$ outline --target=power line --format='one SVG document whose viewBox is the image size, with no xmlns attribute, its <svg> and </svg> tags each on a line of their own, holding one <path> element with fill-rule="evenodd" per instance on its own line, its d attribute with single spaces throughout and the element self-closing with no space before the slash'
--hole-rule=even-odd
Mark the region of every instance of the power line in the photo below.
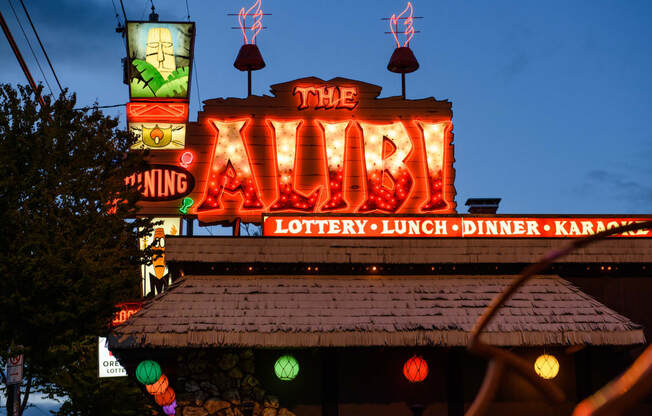
<svg viewBox="0 0 652 416">
<path fill-rule="evenodd" d="M 94 105 L 76 108 L 74 110 L 84 111 L 90 109 L 94 109 L 113 108 L 126 106 L 126 102 L 122 104 L 108 105 L 102 106 Z"/>
<path fill-rule="evenodd" d="M 23 1 L 24 0 L 19 0 L 26 15 L 36 37 L 43 53 L 53 74 L 62 94 L 63 94 L 63 89 L 61 85 L 48 55 L 33 23 L 29 13 Z"/>
<path fill-rule="evenodd" d="M 1 12 L 0 13 L 0 26 L 2 26 L 3 31 L 24 73 L 43 109 L 47 108 L 46 107 L 45 102 L 39 91 L 29 70 L 18 48 L 6 22 Z"/>
<path fill-rule="evenodd" d="M 194 56 L 194 50 L 193 53 L 193 58 L 192 63 L 195 81 L 196 86 L 197 90 L 197 96 L 199 107 L 200 111 L 201 109 L 201 99 L 199 83 L 198 77 L 198 73 L 196 60 Z M 188 21 L 190 21 L 190 13 L 189 9 L 188 0 L 186 0 L 185 3 L 186 4 L 187 16 Z"/>
<path fill-rule="evenodd" d="M 126 26 L 127 18 L 123 2 L 123 0 L 120 0 L 120 3 L 123 14 L 125 24 Z"/>
<path fill-rule="evenodd" d="M 50 85 L 37 57 L 33 48 L 19 19 L 11 0 L 7 0 L 13 13 L 20 28 L 37 65 L 49 90 L 51 95 L 54 95 Z"/>
</svg>

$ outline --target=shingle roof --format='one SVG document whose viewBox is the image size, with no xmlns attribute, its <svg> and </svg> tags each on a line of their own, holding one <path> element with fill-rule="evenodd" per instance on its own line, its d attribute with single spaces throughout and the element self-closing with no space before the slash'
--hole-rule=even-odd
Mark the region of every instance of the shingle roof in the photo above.
<svg viewBox="0 0 652 416">
<path fill-rule="evenodd" d="M 451 238 L 445 239 L 428 238 L 404 239 L 386 238 L 363 239 L 341 238 L 277 238 L 187 237 L 166 237 L 166 261 L 181 262 L 288 263 L 340 263 L 396 264 L 463 263 L 529 263 L 536 262 L 553 250 L 565 246 L 569 242 L 562 239 Z M 611 238 L 579 249 L 562 259 L 564 263 L 652 263 L 652 239 L 640 238 Z"/>
<path fill-rule="evenodd" d="M 494 297 L 510 282 L 512 278 L 477 276 L 438 277 L 428 276 L 395 277 L 383 276 L 364 277 L 308 276 L 188 276 L 173 284 L 168 290 L 145 305 L 143 309 L 125 323 L 114 330 L 110 337 L 110 348 L 237 346 L 272 347 L 419 345 L 459 346 L 467 344 L 469 332 L 479 315 Z M 538 345 L 626 345 L 646 342 L 641 327 L 598 302 L 566 281 L 556 276 L 536 277 L 523 286 L 498 314 L 482 337 L 488 343 L 507 346 Z"/>
</svg>

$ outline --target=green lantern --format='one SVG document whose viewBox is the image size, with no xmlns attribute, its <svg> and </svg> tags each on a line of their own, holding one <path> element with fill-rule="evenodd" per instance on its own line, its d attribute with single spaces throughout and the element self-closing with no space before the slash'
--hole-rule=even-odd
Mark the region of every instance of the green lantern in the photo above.
<svg viewBox="0 0 652 416">
<path fill-rule="evenodd" d="M 299 371 L 299 365 L 297 361 L 293 356 L 289 355 L 284 355 L 277 359 L 274 366 L 274 370 L 276 375 L 280 380 L 287 381 L 293 380 L 297 375 Z"/>
<path fill-rule="evenodd" d="M 160 379 L 162 373 L 160 365 L 156 362 L 151 360 L 145 360 L 140 363 L 137 367 L 136 372 L 136 376 L 139 382 L 146 385 L 150 385 L 156 382 Z"/>
</svg>

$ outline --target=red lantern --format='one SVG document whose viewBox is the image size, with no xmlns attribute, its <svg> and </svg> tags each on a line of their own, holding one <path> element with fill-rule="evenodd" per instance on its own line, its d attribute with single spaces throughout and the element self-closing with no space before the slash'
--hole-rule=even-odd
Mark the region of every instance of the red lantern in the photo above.
<svg viewBox="0 0 652 416">
<path fill-rule="evenodd" d="M 403 369 L 403 373 L 407 380 L 413 383 L 420 382 L 426 378 L 428 374 L 428 366 L 425 360 L 419 356 L 415 355 L 405 362 Z"/>
<path fill-rule="evenodd" d="M 168 387 L 163 393 L 155 395 L 154 398 L 156 402 L 159 406 L 166 406 L 171 404 L 175 399 L 175 395 L 174 390 L 170 387 L 168 385 Z"/>
<path fill-rule="evenodd" d="M 153 395 L 157 395 L 165 392 L 169 386 L 169 382 L 166 376 L 163 373 L 159 379 L 159 380 L 152 384 L 148 385 L 146 385 L 146 388 L 149 393 Z"/>
</svg>

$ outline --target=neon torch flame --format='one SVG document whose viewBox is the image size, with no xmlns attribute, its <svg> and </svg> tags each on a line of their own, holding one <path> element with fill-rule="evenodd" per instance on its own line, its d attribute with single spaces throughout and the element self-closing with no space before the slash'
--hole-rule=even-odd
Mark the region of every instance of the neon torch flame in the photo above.
<svg viewBox="0 0 652 416">
<path fill-rule="evenodd" d="M 256 37 L 262 28 L 262 18 L 263 14 L 261 6 L 262 4 L 262 0 L 256 0 L 254 4 L 247 10 L 243 7 L 238 14 L 238 20 L 243 37 L 246 44 L 255 44 Z M 246 20 L 248 16 L 252 17 L 254 21 L 251 27 L 246 27 Z M 253 34 L 250 40 L 248 38 L 246 33 L 246 29 L 250 29 Z"/>
<path fill-rule="evenodd" d="M 413 25 L 413 7 L 409 1 L 408 2 L 406 8 L 397 16 L 393 13 L 389 21 L 390 29 L 393 36 L 396 42 L 397 48 L 401 46 L 397 34 L 399 20 L 404 20 L 405 31 L 403 32 L 406 37 L 403 47 L 408 47 L 410 41 L 414 35 L 415 31 Z M 409 16 L 402 19 L 402 17 L 409 9 Z"/>
</svg>

